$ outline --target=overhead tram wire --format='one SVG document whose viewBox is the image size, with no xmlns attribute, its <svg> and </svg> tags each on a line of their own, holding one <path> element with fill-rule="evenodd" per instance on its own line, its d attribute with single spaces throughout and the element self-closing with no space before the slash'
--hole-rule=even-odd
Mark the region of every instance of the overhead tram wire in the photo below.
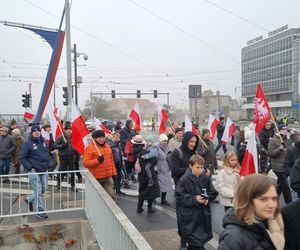
<svg viewBox="0 0 300 250">
<path fill-rule="evenodd" d="M 191 38 L 196 41 L 206 46 L 215 51 L 234 62 L 240 64 L 240 62 L 241 61 L 237 60 L 229 55 L 209 44 L 208 43 L 201 40 L 199 38 L 192 34 L 187 32 L 178 26 L 172 23 L 166 19 L 157 14 L 143 6 L 139 4 L 132 0 L 128 0 L 138 7 L 144 10 L 154 16 L 166 23 L 172 27 L 178 30 Z"/>
</svg>

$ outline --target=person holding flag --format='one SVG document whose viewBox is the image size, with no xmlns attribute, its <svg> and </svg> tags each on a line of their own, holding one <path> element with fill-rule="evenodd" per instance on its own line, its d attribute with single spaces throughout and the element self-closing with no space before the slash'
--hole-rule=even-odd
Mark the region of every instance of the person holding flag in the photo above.
<svg viewBox="0 0 300 250">
<path fill-rule="evenodd" d="M 223 116 L 222 115 L 219 119 L 219 123 L 216 128 L 217 132 L 218 145 L 217 146 L 215 149 L 215 153 L 217 154 L 217 153 L 222 146 L 223 148 L 224 155 L 227 151 L 226 144 L 224 144 L 222 143 L 222 139 L 225 128 L 225 117 Z"/>
</svg>

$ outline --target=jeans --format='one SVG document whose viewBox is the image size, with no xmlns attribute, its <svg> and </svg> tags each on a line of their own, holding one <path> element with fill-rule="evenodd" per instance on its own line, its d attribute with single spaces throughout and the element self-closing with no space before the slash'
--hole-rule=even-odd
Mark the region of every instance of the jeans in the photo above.
<svg viewBox="0 0 300 250">
<path fill-rule="evenodd" d="M 11 160 L 10 158 L 6 158 L 4 159 L 0 159 L 0 175 L 8 175 L 10 170 L 10 164 Z"/>
<path fill-rule="evenodd" d="M 29 173 L 29 182 L 30 186 L 34 193 L 27 197 L 28 202 L 35 203 L 36 207 L 36 211 L 44 211 L 44 208 L 42 200 L 42 194 L 45 193 L 46 190 L 47 174 L 43 174 Z"/>
</svg>

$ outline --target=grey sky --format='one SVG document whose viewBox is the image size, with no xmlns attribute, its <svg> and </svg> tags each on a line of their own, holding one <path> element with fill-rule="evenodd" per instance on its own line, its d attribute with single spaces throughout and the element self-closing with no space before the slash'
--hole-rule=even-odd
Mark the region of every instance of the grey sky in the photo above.
<svg viewBox="0 0 300 250">
<path fill-rule="evenodd" d="M 183 1 L 175 0 L 117 0 L 73 0 L 71 4 L 72 44 L 76 42 L 78 51 L 88 54 L 89 60 L 84 62 L 83 57 L 78 58 L 78 75 L 82 76 L 84 81 L 79 90 L 79 106 L 83 107 L 84 102 L 88 99 L 92 85 L 94 91 L 110 92 L 113 88 L 117 92 L 135 92 L 140 89 L 144 92 L 151 92 L 156 89 L 160 92 L 170 92 L 171 103 L 181 107 L 187 104 L 187 85 L 192 84 L 202 84 L 204 90 L 220 88 L 222 94 L 228 94 L 234 97 L 240 96 L 240 59 L 241 49 L 247 41 L 261 35 L 267 36 L 267 32 L 288 24 L 290 29 L 299 27 L 300 0 L 190 0 Z M 29 31 L 0 25 L 1 38 L 0 43 L 0 87 L 1 113 L 22 112 L 21 95 L 28 90 L 28 83 L 33 82 L 33 109 L 37 108 L 51 53 L 50 46 L 37 36 Z M 57 28 L 64 5 L 64 0 L 39 1 L 35 0 L 0 0 L 0 20 Z M 66 85 L 66 58 L 64 49 L 62 56 L 56 82 L 57 103 L 60 110 L 65 109 L 62 105 L 62 87 Z M 167 102 L 164 96 L 159 98 L 161 103 Z M 220 8 L 225 9 L 241 17 L 239 18 Z M 252 24 L 240 18 L 250 20 Z M 49 99 L 53 102 L 53 96 Z M 211 3 L 217 4 L 218 8 Z"/>
</svg>

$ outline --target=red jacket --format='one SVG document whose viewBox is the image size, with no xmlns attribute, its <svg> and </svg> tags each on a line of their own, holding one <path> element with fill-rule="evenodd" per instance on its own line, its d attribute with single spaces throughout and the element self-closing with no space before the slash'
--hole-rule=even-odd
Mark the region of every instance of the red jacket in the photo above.
<svg viewBox="0 0 300 250">
<path fill-rule="evenodd" d="M 96 179 L 101 179 L 106 178 L 117 175 L 113 157 L 113 155 L 111 147 L 106 143 L 102 146 L 97 143 L 96 144 L 99 151 L 104 157 L 104 162 L 100 163 L 98 160 L 99 155 L 95 145 L 94 143 L 90 143 L 84 152 L 83 159 L 83 164 L 93 175 Z"/>
</svg>

